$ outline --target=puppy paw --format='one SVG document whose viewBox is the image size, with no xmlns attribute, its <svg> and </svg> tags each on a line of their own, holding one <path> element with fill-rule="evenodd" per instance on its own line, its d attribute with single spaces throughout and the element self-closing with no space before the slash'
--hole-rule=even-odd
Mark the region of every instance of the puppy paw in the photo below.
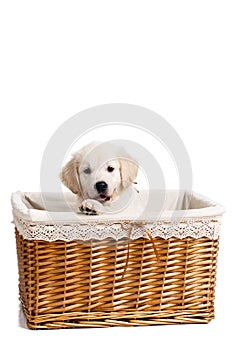
<svg viewBox="0 0 233 350">
<path fill-rule="evenodd" d="M 97 215 L 102 213 L 104 211 L 102 210 L 101 209 L 102 205 L 97 201 L 92 199 L 87 199 L 83 201 L 81 205 L 80 210 L 83 214 L 90 215 Z"/>
</svg>

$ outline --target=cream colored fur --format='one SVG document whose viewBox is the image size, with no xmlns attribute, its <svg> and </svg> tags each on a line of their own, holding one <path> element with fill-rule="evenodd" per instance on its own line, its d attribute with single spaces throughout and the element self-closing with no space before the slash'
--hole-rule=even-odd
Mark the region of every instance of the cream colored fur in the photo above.
<svg viewBox="0 0 233 350">
<path fill-rule="evenodd" d="M 98 214 L 106 212 L 106 207 L 111 207 L 111 205 L 121 194 L 125 189 L 132 185 L 137 176 L 138 170 L 138 166 L 134 160 L 120 147 L 110 142 L 106 143 L 92 143 L 84 147 L 78 152 L 73 155 L 71 159 L 63 168 L 61 174 L 61 179 L 64 185 L 77 195 L 80 208 L 86 214 Z M 108 189 L 106 195 L 108 197 L 108 201 L 100 201 L 99 194 L 95 187 L 96 183 L 102 181 L 108 185 Z M 107 170 L 113 168 L 114 170 L 110 172 Z"/>
</svg>

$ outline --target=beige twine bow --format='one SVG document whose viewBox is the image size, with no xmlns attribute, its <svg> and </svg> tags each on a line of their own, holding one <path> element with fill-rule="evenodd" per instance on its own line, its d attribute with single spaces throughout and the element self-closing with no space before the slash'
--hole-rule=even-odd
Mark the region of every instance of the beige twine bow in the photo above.
<svg viewBox="0 0 233 350">
<path fill-rule="evenodd" d="M 121 280 L 123 280 L 125 274 L 128 266 L 129 258 L 129 252 L 130 238 L 133 230 L 135 226 L 138 227 L 142 228 L 150 240 L 152 244 L 155 254 L 158 263 L 160 261 L 158 252 L 155 246 L 152 235 L 150 233 L 145 227 L 143 222 L 138 223 L 136 222 L 132 223 L 132 222 L 125 221 L 124 223 L 120 223 L 122 230 L 128 231 L 128 240 L 127 244 L 128 244 L 126 261 L 124 269 L 122 275 Z M 125 225 L 128 225 L 128 227 L 123 226 Z"/>
</svg>

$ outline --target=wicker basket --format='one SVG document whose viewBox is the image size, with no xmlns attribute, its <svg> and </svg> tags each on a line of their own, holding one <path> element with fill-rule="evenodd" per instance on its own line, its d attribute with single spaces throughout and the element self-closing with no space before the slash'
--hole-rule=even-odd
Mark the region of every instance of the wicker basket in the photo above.
<svg viewBox="0 0 233 350">
<path fill-rule="evenodd" d="M 85 217 L 77 214 L 74 220 L 70 218 L 71 212 L 60 210 L 56 212 L 50 210 L 50 218 L 39 202 L 38 194 L 13 193 L 12 200 L 18 257 L 20 298 L 27 321 L 28 327 L 33 329 L 124 326 L 190 323 L 207 323 L 214 318 L 214 296 L 220 224 L 223 208 L 216 203 L 193 194 L 184 215 L 183 204 L 177 210 L 179 214 L 174 221 L 169 220 L 170 208 L 154 220 L 138 220 L 113 216 L 107 219 L 102 217 Z M 179 204 L 184 203 L 185 192 L 181 201 L 178 193 Z M 47 198 L 57 196 L 46 194 Z M 168 190 L 167 197 L 171 196 Z"/>
</svg>

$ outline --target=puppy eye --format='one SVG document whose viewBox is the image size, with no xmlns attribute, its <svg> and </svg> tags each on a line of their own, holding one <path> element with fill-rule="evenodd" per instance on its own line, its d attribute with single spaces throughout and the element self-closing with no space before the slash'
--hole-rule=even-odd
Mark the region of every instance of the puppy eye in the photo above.
<svg viewBox="0 0 233 350">
<path fill-rule="evenodd" d="M 113 172 L 114 170 L 114 168 L 110 166 L 108 166 L 107 171 L 109 172 Z"/>
<path fill-rule="evenodd" d="M 90 168 L 86 168 L 84 171 L 85 174 L 90 174 L 91 173 L 91 169 Z"/>
</svg>

